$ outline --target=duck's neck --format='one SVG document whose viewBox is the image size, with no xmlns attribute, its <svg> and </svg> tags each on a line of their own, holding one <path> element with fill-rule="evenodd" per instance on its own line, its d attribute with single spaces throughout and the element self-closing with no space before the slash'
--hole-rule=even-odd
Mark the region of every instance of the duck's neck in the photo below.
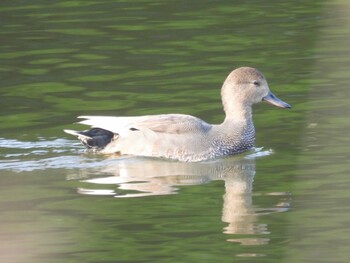
<svg viewBox="0 0 350 263">
<path fill-rule="evenodd" d="M 240 107 L 238 103 L 236 106 L 227 107 L 227 104 L 224 109 L 226 113 L 226 117 L 224 121 L 220 126 L 220 132 L 224 137 L 227 144 L 226 146 L 229 151 L 233 153 L 241 152 L 250 148 L 253 147 L 255 138 L 255 130 L 254 125 L 252 119 L 252 110 L 251 106 L 247 107 Z"/>
<path fill-rule="evenodd" d="M 221 132 L 226 135 L 226 140 L 230 142 L 228 148 L 233 152 L 240 152 L 249 149 L 254 146 L 255 136 L 255 130 L 252 118 L 252 110 L 251 106 L 247 107 L 239 107 L 238 104 L 233 108 L 225 107 L 226 117 L 224 121 L 221 125 Z"/>
<path fill-rule="evenodd" d="M 223 124 L 228 125 L 233 124 L 237 125 L 237 123 L 239 123 L 243 126 L 248 126 L 253 125 L 252 118 L 252 107 L 249 105 L 245 105 L 241 103 L 234 103 L 224 104 L 224 110 L 226 114 L 226 116 Z"/>
</svg>

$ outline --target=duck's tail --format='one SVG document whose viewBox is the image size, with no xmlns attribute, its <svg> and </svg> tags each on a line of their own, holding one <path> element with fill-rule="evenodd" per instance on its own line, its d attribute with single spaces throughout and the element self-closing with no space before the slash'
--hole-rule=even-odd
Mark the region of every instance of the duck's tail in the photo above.
<svg viewBox="0 0 350 263">
<path fill-rule="evenodd" d="M 77 137 L 83 144 L 86 148 L 94 150 L 101 150 L 107 146 L 112 140 L 114 136 L 114 133 L 104 129 L 98 128 L 92 128 L 92 129 L 84 131 L 78 131 L 66 129 L 63 131 L 65 132 L 72 135 Z"/>
</svg>

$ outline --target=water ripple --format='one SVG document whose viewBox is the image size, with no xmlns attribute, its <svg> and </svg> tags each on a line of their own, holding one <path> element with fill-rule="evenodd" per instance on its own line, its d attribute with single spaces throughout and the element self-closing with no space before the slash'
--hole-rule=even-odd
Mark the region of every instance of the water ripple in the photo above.
<svg viewBox="0 0 350 263">
<path fill-rule="evenodd" d="M 83 155 L 84 151 L 78 142 L 69 140 L 53 138 L 52 140 L 48 140 L 41 138 L 37 141 L 22 141 L 14 139 L 8 139 L 0 138 L 0 156 L 2 160 L 0 160 L 0 170 L 11 170 L 16 172 L 51 169 L 63 168 L 67 169 L 82 168 L 97 167 L 105 165 L 104 161 L 96 155 Z"/>
</svg>

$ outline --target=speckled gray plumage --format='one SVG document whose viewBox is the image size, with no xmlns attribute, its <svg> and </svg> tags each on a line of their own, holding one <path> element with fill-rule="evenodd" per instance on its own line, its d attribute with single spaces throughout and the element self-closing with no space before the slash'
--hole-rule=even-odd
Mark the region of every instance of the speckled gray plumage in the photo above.
<svg viewBox="0 0 350 263">
<path fill-rule="evenodd" d="M 255 134 L 252 118 L 252 105 L 261 101 L 265 100 L 279 107 L 290 108 L 290 106 L 277 98 L 270 92 L 266 81 L 262 74 L 254 68 L 244 67 L 232 71 L 226 79 L 221 90 L 221 96 L 226 116 L 223 123 L 216 125 L 211 125 L 200 119 L 190 115 L 176 114 L 168 114 L 133 117 L 80 116 L 85 119 L 79 123 L 98 128 L 98 137 L 93 137 L 94 133 L 88 131 L 84 133 L 68 130 L 67 132 L 84 139 L 83 143 L 90 148 L 101 149 L 101 153 L 116 153 L 143 156 L 162 157 L 184 161 L 201 161 L 242 152 L 253 147 Z M 99 147 L 93 147 L 94 142 Z M 91 134 L 91 140 L 87 137 Z M 114 136 L 110 137 L 112 132 Z M 101 147 L 101 141 L 104 142 Z"/>
</svg>

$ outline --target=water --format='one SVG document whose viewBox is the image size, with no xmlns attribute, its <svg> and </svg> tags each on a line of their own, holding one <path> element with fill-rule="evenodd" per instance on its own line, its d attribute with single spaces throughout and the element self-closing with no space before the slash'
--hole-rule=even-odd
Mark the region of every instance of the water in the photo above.
<svg viewBox="0 0 350 263">
<path fill-rule="evenodd" d="M 258 1 L 177 1 L 173 3 L 158 1 L 17 1 L 1 1 L 0 8 L 1 25 L 0 34 L 0 122 L 0 252 L 1 262 L 348 262 L 350 241 L 349 220 L 349 119 L 350 109 L 349 78 L 350 7 L 347 1 L 332 1 L 273 3 Z M 105 156 L 87 153 L 77 141 L 62 132 L 63 128 L 83 128 L 73 123 L 79 115 L 136 115 L 166 113 L 188 113 L 218 124 L 223 118 L 219 95 L 219 87 L 230 70 L 243 65 L 255 66 L 264 73 L 274 93 L 294 107 L 288 112 L 261 104 L 254 108 L 257 148 L 239 156 L 191 164 L 148 158 Z"/>
</svg>

